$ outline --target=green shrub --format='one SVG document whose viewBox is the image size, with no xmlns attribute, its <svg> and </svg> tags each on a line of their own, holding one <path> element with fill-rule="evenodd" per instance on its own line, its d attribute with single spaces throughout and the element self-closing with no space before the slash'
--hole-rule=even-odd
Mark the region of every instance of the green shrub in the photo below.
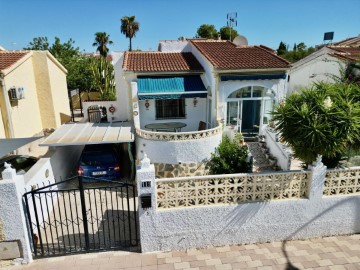
<svg viewBox="0 0 360 270">
<path fill-rule="evenodd" d="M 230 174 L 237 173 L 252 172 L 252 164 L 248 160 L 249 152 L 247 146 L 241 144 L 242 137 L 239 133 L 232 142 L 227 136 L 223 136 L 222 140 L 219 146 L 216 148 L 215 153 L 212 153 L 210 159 L 207 164 L 210 174 Z"/>
<path fill-rule="evenodd" d="M 330 167 L 334 167 L 349 148 L 354 148 L 359 147 L 360 135 L 360 103 L 359 105 L 360 87 L 353 84 L 338 83 L 334 84 L 319 83 L 308 89 L 303 90 L 300 94 L 296 93 L 291 95 L 282 103 L 275 108 L 273 114 L 273 119 L 276 123 L 276 130 L 280 132 L 281 139 L 287 143 L 294 150 L 294 156 L 309 164 L 316 160 L 317 155 L 322 155 L 324 164 Z"/>
</svg>

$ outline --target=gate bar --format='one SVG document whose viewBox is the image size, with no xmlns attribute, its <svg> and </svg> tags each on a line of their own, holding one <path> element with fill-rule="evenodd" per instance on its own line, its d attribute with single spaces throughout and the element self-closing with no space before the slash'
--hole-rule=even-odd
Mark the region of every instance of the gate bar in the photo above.
<svg viewBox="0 0 360 270">
<path fill-rule="evenodd" d="M 81 204 L 81 208 L 82 212 L 84 229 L 85 239 L 86 251 L 89 251 L 90 247 L 89 241 L 89 237 L 88 224 L 86 212 L 85 198 L 84 193 L 83 180 L 81 176 L 78 177 L 79 181 L 80 196 Z"/>
</svg>

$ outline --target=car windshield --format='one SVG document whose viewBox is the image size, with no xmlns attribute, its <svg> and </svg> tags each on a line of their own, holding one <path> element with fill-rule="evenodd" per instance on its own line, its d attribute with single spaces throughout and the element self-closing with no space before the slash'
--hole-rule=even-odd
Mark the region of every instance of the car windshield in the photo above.
<svg viewBox="0 0 360 270">
<path fill-rule="evenodd" d="M 110 153 L 92 152 L 88 152 L 83 155 L 83 156 L 80 164 L 84 166 L 98 166 L 105 165 L 110 163 L 114 163 L 114 159 L 112 154 Z"/>
</svg>

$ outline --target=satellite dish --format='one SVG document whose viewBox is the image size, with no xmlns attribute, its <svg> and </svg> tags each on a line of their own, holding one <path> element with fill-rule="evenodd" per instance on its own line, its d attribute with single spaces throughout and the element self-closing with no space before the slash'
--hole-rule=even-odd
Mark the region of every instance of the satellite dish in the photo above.
<svg viewBox="0 0 360 270">
<path fill-rule="evenodd" d="M 234 44 L 238 46 L 244 46 L 248 45 L 248 41 L 245 36 L 244 36 L 238 35 L 240 36 L 235 37 L 233 41 Z"/>
</svg>

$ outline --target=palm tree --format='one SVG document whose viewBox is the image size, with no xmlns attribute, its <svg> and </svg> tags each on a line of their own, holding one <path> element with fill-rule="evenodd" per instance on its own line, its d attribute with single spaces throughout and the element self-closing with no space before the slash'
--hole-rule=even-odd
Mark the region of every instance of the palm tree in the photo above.
<svg viewBox="0 0 360 270">
<path fill-rule="evenodd" d="M 139 31 L 139 24 L 136 20 L 135 22 L 135 16 L 125 16 L 121 18 L 121 28 L 120 26 L 121 33 L 125 35 L 130 40 L 129 51 L 132 51 L 132 38 L 136 36 L 136 32 Z"/>
<path fill-rule="evenodd" d="M 99 32 L 95 33 L 95 41 L 92 45 L 97 47 L 97 51 L 99 52 L 101 56 L 106 57 L 109 50 L 107 47 L 108 44 L 112 44 L 114 43 L 110 40 L 110 36 L 104 32 Z"/>
</svg>

